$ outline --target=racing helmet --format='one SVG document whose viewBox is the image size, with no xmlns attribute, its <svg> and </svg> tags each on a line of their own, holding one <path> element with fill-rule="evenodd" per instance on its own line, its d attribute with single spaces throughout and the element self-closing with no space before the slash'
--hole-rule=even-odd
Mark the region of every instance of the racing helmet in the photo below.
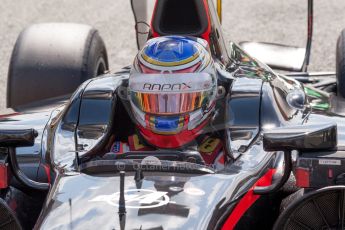
<svg viewBox="0 0 345 230">
<path fill-rule="evenodd" d="M 159 148 L 181 148 L 194 140 L 201 133 L 203 128 L 207 125 L 213 113 L 216 99 L 217 87 L 217 81 L 214 63 L 209 50 L 208 43 L 204 40 L 199 38 L 176 36 L 167 36 L 150 39 L 136 57 L 129 78 L 128 96 L 130 101 L 131 110 L 141 135 L 149 144 Z"/>
</svg>

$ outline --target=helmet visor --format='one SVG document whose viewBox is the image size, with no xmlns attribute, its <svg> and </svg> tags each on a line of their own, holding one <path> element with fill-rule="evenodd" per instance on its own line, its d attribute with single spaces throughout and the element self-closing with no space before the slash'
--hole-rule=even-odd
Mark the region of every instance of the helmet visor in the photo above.
<svg viewBox="0 0 345 230">
<path fill-rule="evenodd" d="M 131 76 L 129 82 L 129 87 L 131 103 L 143 112 L 151 114 L 164 115 L 171 115 L 188 113 L 196 110 L 204 106 L 208 106 L 209 103 L 214 96 L 215 83 L 213 78 L 210 74 L 204 73 L 185 73 L 181 74 L 140 74 Z"/>
</svg>

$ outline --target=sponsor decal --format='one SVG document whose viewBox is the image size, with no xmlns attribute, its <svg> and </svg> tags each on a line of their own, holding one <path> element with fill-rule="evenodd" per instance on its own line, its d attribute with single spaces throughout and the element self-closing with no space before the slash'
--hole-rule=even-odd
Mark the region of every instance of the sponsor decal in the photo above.
<svg viewBox="0 0 345 230">
<path fill-rule="evenodd" d="M 196 196 L 201 196 L 205 195 L 205 192 L 202 190 L 198 188 L 193 187 L 189 187 L 188 189 L 188 187 L 184 189 L 184 192 L 189 195 Z"/>
<path fill-rule="evenodd" d="M 145 157 L 141 162 L 142 165 L 157 165 L 157 166 L 161 165 L 161 161 L 156 157 L 152 156 L 147 156 L 149 157 Z"/>
<path fill-rule="evenodd" d="M 202 91 L 211 90 L 213 85 L 212 83 L 214 80 L 212 75 L 205 73 L 182 73 L 178 74 L 134 74 L 130 76 L 129 83 L 129 90 L 136 92 L 149 92 L 153 93 L 158 92 L 168 92 L 166 93 L 175 92 L 195 92 Z"/>
<path fill-rule="evenodd" d="M 153 149 L 151 148 L 150 147 L 145 145 L 145 144 L 141 142 L 137 134 L 133 135 L 128 138 L 129 146 L 130 151 L 149 151 Z"/>
<path fill-rule="evenodd" d="M 324 159 L 320 159 L 319 161 L 319 165 L 336 165 L 340 166 L 341 164 L 341 160 Z"/>
<path fill-rule="evenodd" d="M 183 191 L 183 188 L 182 187 L 174 186 L 170 186 L 169 189 L 170 191 L 175 192 L 179 192 Z"/>
<path fill-rule="evenodd" d="M 156 91 L 168 91 L 185 90 L 193 88 L 186 83 L 167 84 L 158 84 L 144 83 L 143 88 L 143 90 Z"/>
<path fill-rule="evenodd" d="M 203 142 L 198 148 L 198 151 L 205 154 L 210 155 L 211 155 L 215 152 L 214 151 L 218 149 L 219 150 L 221 143 L 220 139 L 216 138 L 213 138 L 209 137 L 210 138 L 206 138 Z"/>
<path fill-rule="evenodd" d="M 116 142 L 115 142 L 112 148 L 112 151 L 115 153 L 119 153 L 121 150 L 121 145 L 119 141 L 118 141 Z"/>
<path fill-rule="evenodd" d="M 198 148 L 198 150 L 201 154 L 206 164 L 210 165 L 214 163 L 216 159 L 219 155 L 222 149 L 222 143 L 220 139 L 219 138 L 207 137 L 206 137 Z"/>
<path fill-rule="evenodd" d="M 123 142 L 119 141 L 115 141 L 111 148 L 111 152 L 117 154 L 122 154 L 126 152 L 128 152 L 129 148 L 127 144 Z"/>
<path fill-rule="evenodd" d="M 133 189 L 124 191 L 125 203 L 126 208 L 145 209 L 154 208 L 166 205 L 170 202 L 170 198 L 167 196 L 167 192 L 163 192 L 150 190 L 146 189 Z M 90 202 L 104 202 L 110 205 L 119 207 L 120 192 L 109 195 L 100 195 L 88 201 Z"/>
</svg>

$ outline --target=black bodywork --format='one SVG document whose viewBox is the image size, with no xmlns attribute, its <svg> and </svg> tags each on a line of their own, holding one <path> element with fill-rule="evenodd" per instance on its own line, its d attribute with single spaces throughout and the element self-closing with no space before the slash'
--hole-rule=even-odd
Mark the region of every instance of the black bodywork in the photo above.
<svg viewBox="0 0 345 230">
<path fill-rule="evenodd" d="M 37 192 L 42 200 L 31 202 L 20 200 L 14 195 L 12 199 L 24 202 L 30 207 L 41 212 L 38 218 L 21 216 L 24 209 L 20 206 L 12 208 L 25 228 L 31 228 L 35 219 L 37 229 L 89 229 L 93 228 L 106 229 L 221 229 L 228 218 L 241 200 L 270 169 L 278 169 L 282 161 L 282 152 L 268 152 L 263 149 L 262 132 L 279 127 L 327 123 L 337 123 L 338 150 L 344 146 L 344 130 L 342 111 L 337 105 L 337 99 L 319 90 L 305 86 L 294 79 L 278 75 L 269 68 L 249 56 L 233 43 L 227 48 L 223 39 L 218 19 L 214 9 L 209 9 L 212 26 L 210 45 L 217 66 L 219 83 L 226 89 L 225 97 L 218 101 L 219 114 L 212 129 L 205 129 L 205 132 L 219 132 L 225 142 L 227 155 L 225 170 L 216 171 L 208 166 L 183 161 L 169 160 L 172 154 L 191 154 L 182 150 L 174 151 L 170 154 L 158 151 L 147 155 L 159 157 L 163 154 L 167 155 L 161 162 L 160 166 L 143 168 L 138 173 L 138 161 L 124 157 L 120 160 L 101 158 L 109 149 L 112 138 L 125 138 L 134 132 L 135 128 L 123 98 L 123 91 L 127 85 L 130 67 L 124 68 L 120 72 L 103 75 L 83 83 L 72 96 L 70 100 L 60 107 L 2 117 L 0 121 L 0 129 L 34 128 L 38 134 L 32 147 L 16 147 L 16 154 L 21 169 L 31 180 L 50 184 L 49 192 Z M 269 229 L 278 215 L 279 203 L 283 195 L 279 192 L 261 196 L 246 212 L 237 224 L 237 229 L 250 229 L 253 225 L 258 229 Z M 139 191 L 161 192 L 168 197 L 168 203 L 161 206 L 148 208 L 141 204 L 132 206 L 127 200 L 125 213 L 119 210 L 119 197 L 114 195 L 122 193 L 120 187 L 124 181 L 124 191 Z M 17 191 L 27 198 L 34 199 L 36 191 L 30 190 L 12 177 L 10 186 L 2 191 L 3 196 Z M 286 98 L 294 89 L 304 93 L 303 107 L 297 108 L 288 103 Z M 125 177 L 121 183 L 120 171 L 125 171 Z M 209 8 L 213 7 L 209 0 Z"/>
<path fill-rule="evenodd" d="M 308 107 L 301 111 L 290 107 L 284 100 L 289 90 L 286 86 L 304 87 L 298 83 L 281 78 L 268 70 L 259 66 L 240 62 L 230 71 L 219 68 L 219 79 L 229 85 L 224 101 L 225 123 L 220 125 L 228 144 L 229 157 L 227 167 L 219 172 L 165 172 L 161 170 L 144 172 L 144 177 L 139 188 L 166 192 L 173 203 L 159 208 L 150 209 L 128 208 L 126 215 L 126 229 L 152 229 L 159 228 L 170 229 L 169 221 L 173 220 L 183 229 L 188 228 L 209 229 L 220 228 L 238 201 L 277 160 L 276 154 L 264 151 L 260 134 L 266 129 L 284 126 L 335 121 L 341 121 L 342 117 L 330 112 L 331 106 L 326 110 L 319 109 L 320 105 L 330 104 L 330 98 L 321 95 L 317 97 L 306 94 Z M 22 169 L 32 179 L 46 183 L 51 177 L 51 187 L 36 227 L 44 229 L 62 228 L 73 224 L 73 229 L 83 229 L 91 224 L 116 229 L 121 225 L 117 212 L 117 207 L 103 202 L 91 202 L 92 198 L 119 193 L 119 169 L 113 161 L 109 160 L 108 165 L 96 164 L 100 160 L 94 157 L 106 151 L 109 138 L 113 135 L 125 136 L 133 130 L 133 125 L 119 96 L 120 88 L 125 85 L 128 79 L 129 69 L 124 69 L 121 73 L 110 74 L 91 80 L 80 87 L 66 105 L 53 111 L 19 115 L 3 118 L 1 123 L 9 128 L 14 124 L 21 124 L 25 127 L 33 127 L 39 132 L 33 147 L 17 148 L 18 160 Z M 135 169 L 128 168 L 125 181 L 125 190 L 138 188 L 134 179 Z M 243 58 L 244 53 L 234 44 L 231 58 Z M 338 124 L 338 146 L 342 144 L 342 126 Z M 182 189 L 191 187 L 196 191 L 194 195 L 185 193 Z M 182 188 L 179 192 L 170 191 L 171 186 Z M 80 165 L 76 163 L 76 153 L 79 153 Z M 49 175 L 44 171 L 44 167 L 49 167 Z M 270 224 L 261 219 L 260 224 Z"/>
</svg>

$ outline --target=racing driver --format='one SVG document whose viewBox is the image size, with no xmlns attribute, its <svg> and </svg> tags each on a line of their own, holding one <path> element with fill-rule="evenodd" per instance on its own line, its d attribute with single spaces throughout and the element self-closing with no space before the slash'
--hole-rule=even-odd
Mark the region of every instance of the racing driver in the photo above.
<svg viewBox="0 0 345 230">
<path fill-rule="evenodd" d="M 175 36 L 167 36 L 150 39 L 134 60 L 129 79 L 128 94 L 130 112 L 136 125 L 137 133 L 129 137 L 127 143 L 116 141 L 111 148 L 112 153 L 119 154 L 129 151 L 139 151 L 163 149 L 198 150 L 206 164 L 218 167 L 222 167 L 224 163 L 223 144 L 219 136 L 212 134 L 204 134 L 205 127 L 209 126 L 215 116 L 215 111 L 218 89 L 216 68 L 209 49 L 207 41 L 199 38 Z"/>
</svg>

